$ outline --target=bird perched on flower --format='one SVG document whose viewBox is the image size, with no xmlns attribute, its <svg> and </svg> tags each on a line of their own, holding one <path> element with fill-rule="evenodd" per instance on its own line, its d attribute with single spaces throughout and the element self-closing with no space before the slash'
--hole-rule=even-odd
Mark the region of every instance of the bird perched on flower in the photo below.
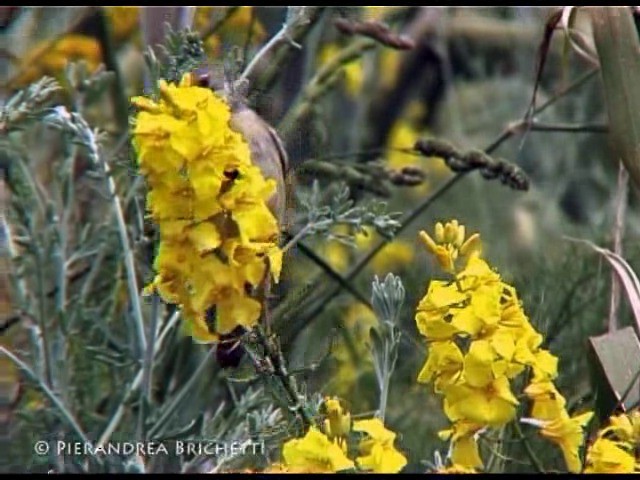
<svg viewBox="0 0 640 480">
<path fill-rule="evenodd" d="M 202 77 L 185 75 L 179 83 L 160 81 L 158 101 L 136 96 L 132 101 L 140 110 L 135 122 L 134 137 L 141 171 L 146 178 L 149 189 L 147 207 L 159 232 L 159 247 L 154 263 L 156 277 L 146 291 L 156 291 L 166 302 L 181 306 L 189 334 L 199 341 L 219 343 L 219 356 L 239 347 L 238 340 L 242 333 L 258 324 L 267 307 L 271 282 L 279 281 L 283 252 L 279 246 L 282 224 L 286 215 L 286 154 L 275 132 L 231 92 L 211 88 L 207 76 Z M 220 363 L 236 364 L 242 356 L 236 352 Z"/>
<path fill-rule="evenodd" d="M 223 92 L 229 99 L 231 110 L 230 126 L 244 137 L 249 144 L 253 163 L 259 167 L 263 176 L 276 182 L 276 190 L 266 205 L 276 217 L 282 231 L 288 220 L 288 206 L 291 200 L 291 179 L 289 175 L 289 163 L 287 154 L 282 141 L 275 130 L 253 110 L 247 106 L 244 100 L 237 93 L 226 91 L 214 77 L 208 73 L 202 73 L 196 76 L 198 86 L 207 87 Z"/>
<path fill-rule="evenodd" d="M 230 103 L 232 113 L 230 123 L 231 128 L 242 134 L 249 144 L 253 163 L 258 166 L 265 178 L 275 180 L 277 188 L 267 203 L 268 207 L 278 220 L 281 231 L 285 229 L 288 220 L 287 209 L 291 197 L 289 188 L 292 183 L 288 179 L 289 164 L 286 151 L 276 131 L 255 112 L 243 102 L 236 99 Z M 223 341 L 216 350 L 217 359 L 220 366 L 237 366 L 243 357 L 244 350 L 238 341 L 232 341 L 244 333 L 243 327 L 238 327 L 229 335 L 223 337 Z"/>
</svg>

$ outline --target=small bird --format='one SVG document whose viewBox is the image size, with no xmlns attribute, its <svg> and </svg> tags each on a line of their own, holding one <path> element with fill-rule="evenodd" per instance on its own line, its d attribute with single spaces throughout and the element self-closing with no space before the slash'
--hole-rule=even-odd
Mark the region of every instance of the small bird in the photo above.
<svg viewBox="0 0 640 480">
<path fill-rule="evenodd" d="M 202 87 L 210 88 L 224 95 L 229 102 L 231 109 L 231 115 L 230 124 L 231 128 L 241 134 L 248 143 L 250 149 L 252 162 L 260 168 L 262 174 L 265 178 L 274 180 L 276 184 L 276 190 L 268 201 L 267 206 L 276 218 L 281 232 L 287 230 L 289 216 L 289 207 L 292 197 L 292 178 L 289 173 L 289 163 L 287 154 L 282 141 L 275 130 L 253 110 L 247 106 L 245 102 L 240 96 L 223 88 L 216 88 L 216 80 L 208 73 L 196 74 L 196 84 Z M 239 339 L 246 331 L 243 327 L 239 326 L 227 335 L 221 335 L 219 344 L 216 349 L 216 358 L 219 365 L 224 368 L 229 367 L 234 368 L 238 366 L 244 356 L 245 351 Z M 257 293 L 266 310 L 269 299 L 270 289 L 270 279 L 268 271 L 262 285 Z"/>
<path fill-rule="evenodd" d="M 260 168 L 263 177 L 276 181 L 276 191 L 266 204 L 276 217 L 282 231 L 286 227 L 288 219 L 288 208 L 292 198 L 292 180 L 289 170 L 289 160 L 283 143 L 275 130 L 253 110 L 247 105 L 240 95 L 222 86 L 224 82 L 216 78 L 208 72 L 203 73 L 196 73 L 196 85 L 209 88 L 223 95 L 229 102 L 231 109 L 230 127 L 240 133 L 249 144 L 252 162 Z"/>
<path fill-rule="evenodd" d="M 277 186 L 276 191 L 267 204 L 269 208 L 276 217 L 282 230 L 287 220 L 287 206 L 290 195 L 288 181 L 289 166 L 287 154 L 281 140 L 275 130 L 269 125 L 254 111 L 239 101 L 234 101 L 232 105 L 231 128 L 242 134 L 249 144 L 252 160 L 260 169 L 264 177 L 275 180 Z"/>
</svg>

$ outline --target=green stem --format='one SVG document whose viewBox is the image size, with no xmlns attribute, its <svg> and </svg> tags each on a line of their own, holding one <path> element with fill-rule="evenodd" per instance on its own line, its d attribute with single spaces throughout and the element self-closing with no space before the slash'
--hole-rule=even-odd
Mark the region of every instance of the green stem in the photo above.
<svg viewBox="0 0 640 480">
<path fill-rule="evenodd" d="M 518 434 L 533 465 L 536 469 L 538 473 L 546 473 L 545 469 L 533 450 L 527 438 L 523 433 L 521 429 L 517 419 L 513 424 L 517 434 Z"/>
</svg>

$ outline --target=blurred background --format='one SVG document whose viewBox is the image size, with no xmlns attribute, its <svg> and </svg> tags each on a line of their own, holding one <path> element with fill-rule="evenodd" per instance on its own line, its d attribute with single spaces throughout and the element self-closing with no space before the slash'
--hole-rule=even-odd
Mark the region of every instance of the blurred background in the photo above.
<svg viewBox="0 0 640 480">
<path fill-rule="evenodd" d="M 426 356 L 426 346 L 414 323 L 415 307 L 439 272 L 418 241 L 418 230 L 433 231 L 434 222 L 455 218 L 482 237 L 485 257 L 518 291 L 533 325 L 545 336 L 547 347 L 560 358 L 558 389 L 567 397 L 569 411 L 587 407 L 594 400 L 587 362 L 587 337 L 605 332 L 611 277 L 609 268 L 592 251 L 565 238 L 586 238 L 601 246 L 611 246 L 618 165 L 610 153 L 602 83 L 590 56 L 581 54 L 561 35 L 554 35 L 546 47 L 544 69 L 538 70 L 546 25 L 557 11 L 550 8 L 329 7 L 308 9 L 308 20 L 288 43 L 257 63 L 244 90 L 248 104 L 275 128 L 284 142 L 292 168 L 290 225 L 293 233 L 304 221 L 303 202 L 316 178 L 326 199 L 345 181 L 355 202 L 383 199 L 389 212 L 411 213 L 454 176 L 442 158 L 420 156 L 411 151 L 417 140 L 434 137 L 448 141 L 462 151 L 492 147 L 491 156 L 519 166 L 529 178 L 529 190 L 517 191 L 472 171 L 440 195 L 347 282 L 365 298 L 370 298 L 373 275 L 399 274 L 408 293 L 402 318 L 402 344 L 385 417 L 410 461 L 406 471 L 423 471 L 436 450 L 446 451 L 436 432 L 448 425 L 431 386 L 415 382 Z M 45 75 L 55 78 L 63 86 L 48 102 L 81 112 L 91 126 L 101 129 L 134 238 L 144 231 L 138 223 L 144 199 L 143 186 L 135 182 L 136 158 L 128 143 L 129 98 L 145 91 L 145 49 L 164 36 L 164 20 L 177 29 L 186 19 L 135 7 L 46 8 L 0 7 L 0 104 Z M 308 391 L 342 397 L 354 415 L 369 413 L 377 407 L 377 389 L 368 344 L 368 328 L 377 321 L 371 309 L 340 287 L 334 276 L 346 274 L 382 237 L 371 231 L 357 234 L 352 246 L 330 238 L 309 238 L 287 255 L 283 282 L 274 301 L 276 329 L 291 368 Z M 68 306 L 74 325 L 64 332 L 57 371 L 59 389 L 91 437 L 97 437 L 123 400 L 135 368 L 128 360 L 127 306 L 115 235 L 107 223 L 109 204 L 103 188 L 79 153 L 74 156 L 75 201 L 68 249 L 103 250 L 103 269 L 85 290 L 85 279 L 68 295 L 86 295 Z M 206 57 L 201 66 L 217 82 L 236 77 L 283 25 L 288 9 L 272 7 L 196 7 L 186 21 L 202 38 Z M 249 387 L 252 367 L 246 356 L 236 369 L 207 364 L 172 411 L 166 432 L 181 429 L 201 415 L 200 427 L 232 436 L 233 410 Z M 33 455 L 30 446 L 36 438 L 66 434 L 38 391 L 6 367 L 6 385 L 20 384 L 20 392 L 7 408 L 6 422 L 11 471 L 47 471 L 52 460 Z M 56 209 L 60 180 L 56 172 L 70 155 L 60 135 L 35 123 L 0 141 L 0 165 L 27 165 Z M 172 330 L 154 372 L 154 400 L 157 405 L 171 404 L 209 350 Z M 21 238 L 37 238 L 42 247 L 39 267 L 49 272 L 47 247 L 55 243 L 48 231 L 52 215 L 33 215 L 32 232 L 25 231 L 19 193 L 5 208 L 18 242 L 15 267 L 28 292 L 36 287 L 39 275 L 49 289 L 56 287 L 52 272 L 37 274 L 36 255 Z M 336 20 L 385 22 L 392 32 L 408 40 L 412 48 L 400 49 L 339 29 Z M 630 194 L 623 255 L 632 266 L 637 264 L 637 197 Z M 17 349 L 28 344 L 29 320 L 7 327 L 1 342 Z M 56 299 L 12 298 L 26 311 L 47 312 Z M 142 281 L 148 280 L 153 265 L 143 243 L 135 246 Z M 572 27 L 581 32 L 584 51 L 594 50 L 589 25 L 578 14 Z M 563 468 L 557 451 L 540 443 L 546 465 Z M 418 182 L 392 181 L 407 166 L 420 172 Z M 116 437 L 127 438 L 136 422 L 118 422 Z M 506 445 L 502 454 L 523 459 L 519 443 Z M 141 405 L 126 401 L 125 418 L 135 419 Z M 535 107 L 549 103 L 542 113 L 527 118 L 535 90 Z M 629 324 L 630 314 L 622 301 L 621 324 Z M 513 462 L 507 471 L 527 471 L 528 467 Z M 261 393 L 251 402 L 264 402 Z"/>
</svg>

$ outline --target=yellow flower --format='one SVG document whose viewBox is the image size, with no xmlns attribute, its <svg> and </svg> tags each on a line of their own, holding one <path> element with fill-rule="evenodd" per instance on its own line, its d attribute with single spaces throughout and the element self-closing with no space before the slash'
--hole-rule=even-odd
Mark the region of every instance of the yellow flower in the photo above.
<svg viewBox="0 0 640 480">
<path fill-rule="evenodd" d="M 455 423 L 451 429 L 439 432 L 439 437 L 444 440 L 451 440 L 452 444 L 451 460 L 453 464 L 466 469 L 474 469 L 483 467 L 483 463 L 480 457 L 477 443 L 474 435 L 483 428 L 483 425 L 463 420 Z"/>
<path fill-rule="evenodd" d="M 519 403 L 511 391 L 508 379 L 503 376 L 495 379 L 482 387 L 475 387 L 466 381 L 450 385 L 444 389 L 445 399 L 444 410 L 449 419 L 454 422 L 464 419 L 479 424 L 493 426 L 501 426 L 509 422 L 515 417 L 516 407 Z"/>
<path fill-rule="evenodd" d="M 550 421 L 542 422 L 541 435 L 555 443 L 561 448 L 568 470 L 573 473 L 579 473 L 582 467 L 578 451 L 583 444 L 584 438 L 583 429 L 593 416 L 593 412 L 587 412 L 580 415 L 570 418 L 566 413 L 560 417 Z"/>
<path fill-rule="evenodd" d="M 386 428 L 380 419 L 374 418 L 354 422 L 353 430 L 359 432 L 363 432 L 367 435 L 361 440 L 359 447 L 360 455 L 356 460 L 359 467 L 376 473 L 397 473 L 406 465 L 407 461 L 404 455 L 394 447 L 394 442 L 396 434 Z"/>
<path fill-rule="evenodd" d="M 539 382 L 532 382 L 524 390 L 525 394 L 531 399 L 533 403 L 530 416 L 536 419 L 543 420 L 552 420 L 561 417 L 565 412 L 566 400 L 557 390 L 553 383 L 549 381 L 543 381 Z"/>
<path fill-rule="evenodd" d="M 301 473 L 331 473 L 355 468 L 354 463 L 346 457 L 345 452 L 337 444 L 332 442 L 322 433 L 314 427 L 310 427 L 308 432 L 303 438 L 290 440 L 283 445 L 283 456 L 285 465 L 290 472 Z"/>
<path fill-rule="evenodd" d="M 327 418 L 325 421 L 325 430 L 330 439 L 338 438 L 343 438 L 347 436 L 351 429 L 351 417 L 349 412 L 345 411 L 338 398 L 325 398 L 324 402 Z"/>
<path fill-rule="evenodd" d="M 473 265 L 469 265 L 473 259 L 478 260 L 481 251 L 480 238 L 478 234 L 472 235 L 466 239 L 466 230 L 464 226 L 459 224 L 457 220 L 452 220 L 444 225 L 439 222 L 436 224 L 435 235 L 435 241 L 429 234 L 422 230 L 419 234 L 420 238 L 429 252 L 435 256 L 438 263 L 443 270 L 448 273 L 456 273 L 456 262 L 460 256 L 465 262 L 466 267 L 463 275 L 468 275 L 473 277 L 484 276 L 495 276 L 484 262 Z"/>
<path fill-rule="evenodd" d="M 636 444 L 640 443 L 640 413 L 638 410 L 634 410 L 626 414 L 614 415 L 609 420 L 609 426 L 600 433 L 601 437 L 611 432 L 618 439 L 629 443 Z"/>
<path fill-rule="evenodd" d="M 239 326 L 250 328 L 255 325 L 261 313 L 261 304 L 248 293 L 260 284 L 267 272 L 267 265 L 274 280 L 278 281 L 282 263 L 282 252 L 277 245 L 279 226 L 267 203 L 275 191 L 275 181 L 264 178 L 258 166 L 253 163 L 249 147 L 243 136 L 230 127 L 231 109 L 224 99 L 209 89 L 191 86 L 191 76 L 186 75 L 178 85 L 159 83 L 160 99 L 157 103 L 141 96 L 131 100 L 139 109 L 133 133 L 141 172 L 145 175 L 149 188 L 147 207 L 160 229 L 160 246 L 154 264 L 157 274 L 153 284 L 165 301 L 181 305 L 189 332 L 199 341 L 215 341 L 218 334 L 227 334 Z M 208 313 L 214 310 L 214 320 Z"/>
<path fill-rule="evenodd" d="M 332 268 L 339 272 L 345 272 L 350 265 L 349 247 L 337 241 L 326 241 L 321 246 L 321 252 L 323 257 Z"/>
<path fill-rule="evenodd" d="M 632 450 L 631 446 L 622 442 L 616 442 L 602 438 L 598 438 L 589 448 L 586 457 L 586 467 L 584 473 L 633 473 L 636 468 L 636 462 L 634 456 L 627 450 Z"/>
<path fill-rule="evenodd" d="M 459 377 L 461 373 L 463 365 L 463 355 L 458 346 L 453 341 L 447 341 L 443 342 L 434 342 L 429 345 L 429 354 L 426 362 L 418 377 L 418 382 L 427 383 L 435 378 L 435 392 L 441 392 L 446 386 L 455 382 Z"/>
</svg>

